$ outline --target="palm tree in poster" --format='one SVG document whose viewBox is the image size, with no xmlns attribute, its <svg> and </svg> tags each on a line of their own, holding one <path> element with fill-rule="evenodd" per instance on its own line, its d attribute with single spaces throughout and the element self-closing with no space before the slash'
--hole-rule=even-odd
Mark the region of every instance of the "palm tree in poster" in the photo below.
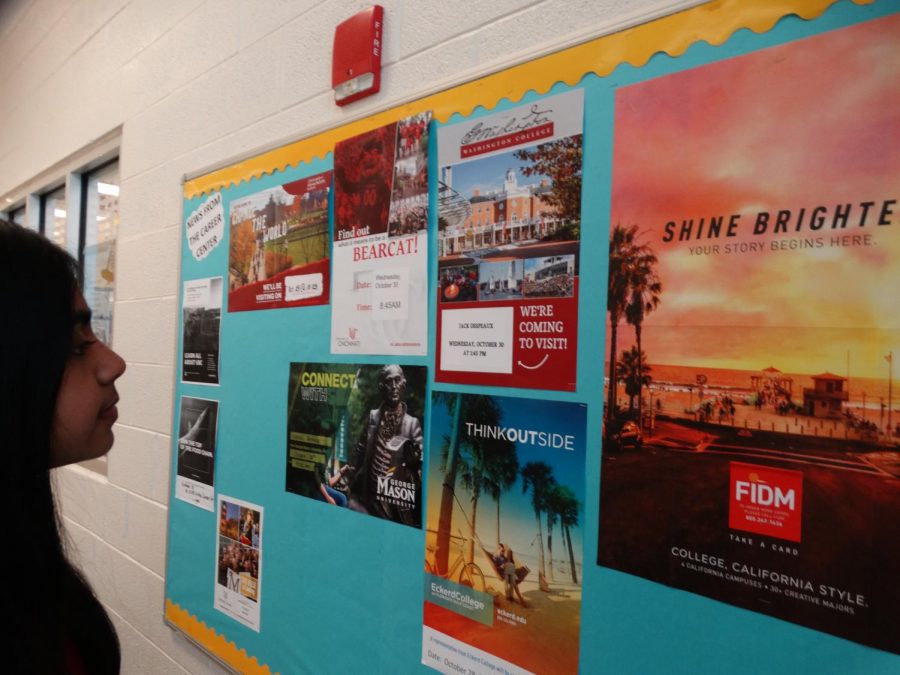
<svg viewBox="0 0 900 675">
<path fill-rule="evenodd" d="M 485 488 L 494 500 L 496 504 L 496 546 L 502 542 L 500 531 L 500 508 L 501 494 L 513 487 L 519 472 L 518 460 L 515 443 L 504 440 L 492 457 L 485 483 Z"/>
<path fill-rule="evenodd" d="M 641 350 L 642 324 L 647 315 L 658 307 L 662 290 L 662 284 L 656 271 L 658 260 L 656 256 L 650 248 L 645 246 L 643 252 L 636 256 L 630 272 L 630 297 L 625 310 L 626 322 L 634 327 L 636 342 L 636 352 L 638 357 L 637 372 L 641 373 L 645 372 L 643 366 L 645 356 Z M 644 384 L 643 379 L 639 377 L 638 406 L 638 419 L 642 421 L 643 403 L 642 391 Z"/>
<path fill-rule="evenodd" d="M 557 497 L 559 500 L 559 509 L 560 523 L 565 535 L 570 561 L 570 567 L 573 583 L 578 584 L 577 572 L 571 539 L 570 528 L 578 526 L 579 522 L 578 516 L 580 508 L 580 504 L 572 490 L 566 486 L 559 486 L 557 492 Z"/>
<path fill-rule="evenodd" d="M 476 534 L 476 527 L 479 499 L 486 482 L 491 453 L 491 439 L 467 436 L 459 445 L 459 477 L 463 486 L 469 494 L 470 510 L 466 518 L 469 528 L 465 561 L 469 563 L 473 563 Z M 499 423 L 499 411 L 491 398 L 482 396 L 477 397 L 467 397 L 464 402 L 465 414 L 465 421 L 480 425 L 484 424 L 495 426 Z"/>
<path fill-rule="evenodd" d="M 637 227 L 626 228 L 617 224 L 611 232 L 609 254 L 609 272 L 607 302 L 610 326 L 609 389 L 608 388 L 606 430 L 610 433 L 617 406 L 616 388 L 617 378 L 616 373 L 617 331 L 628 300 L 629 280 L 628 273 Z"/>
<path fill-rule="evenodd" d="M 609 255 L 609 275 L 607 305 L 610 322 L 609 389 L 607 404 L 606 428 L 608 434 L 617 409 L 616 385 L 617 379 L 616 375 L 617 333 L 618 327 L 633 297 L 634 283 L 641 278 L 640 270 L 653 266 L 656 261 L 655 255 L 648 246 L 638 243 L 638 228 L 636 224 L 626 228 L 617 224 L 611 232 Z"/>
<path fill-rule="evenodd" d="M 461 477 L 464 485 L 470 494 L 471 510 L 470 514 L 468 544 L 466 562 L 474 562 L 474 549 L 477 538 L 476 528 L 478 503 L 482 490 L 486 489 L 501 453 L 512 453 L 513 463 L 517 466 L 515 443 L 502 439 L 475 437 L 468 437 L 461 447 L 466 451 L 466 457 L 461 457 Z M 502 413 L 492 396 L 473 396 L 466 398 L 467 422 L 490 427 L 500 426 Z"/>
<path fill-rule="evenodd" d="M 521 473 L 523 481 L 523 494 L 527 492 L 530 488 L 532 492 L 532 504 L 535 514 L 538 531 L 539 549 L 539 587 L 543 588 L 546 583 L 546 577 L 543 547 L 543 535 L 541 527 L 541 514 L 545 509 L 545 501 L 548 488 L 555 482 L 552 473 L 552 468 L 543 462 L 529 462 L 522 469 Z"/>
<path fill-rule="evenodd" d="M 622 352 L 618 366 L 619 378 L 625 385 L 625 391 L 629 398 L 629 418 L 632 414 L 634 409 L 634 401 L 642 392 L 643 387 L 649 385 L 652 379 L 649 373 L 652 367 L 644 364 L 647 354 L 641 354 L 636 345 L 629 350 Z"/>
<path fill-rule="evenodd" d="M 435 553 L 435 568 L 438 574 L 446 576 L 448 569 L 455 483 L 459 462 L 459 432 L 462 408 L 462 393 L 434 392 L 434 404 L 441 403 L 447 407 L 451 419 L 444 465 L 444 477 L 442 489 Z"/>
<path fill-rule="evenodd" d="M 553 569 L 553 555 L 552 551 L 553 533 L 553 527 L 558 522 L 562 507 L 561 496 L 560 490 L 561 486 L 554 480 L 551 485 L 547 488 L 545 499 L 545 508 L 547 527 L 547 542 L 549 565 L 549 576 L 551 581 L 555 581 Z M 560 525 L 560 533 L 563 529 Z"/>
<path fill-rule="evenodd" d="M 508 440 L 468 437 L 460 441 L 460 432 L 464 422 L 492 426 L 499 426 L 501 410 L 492 397 L 480 395 L 476 396 L 436 392 L 436 402 L 443 402 L 451 413 L 451 426 L 442 455 L 442 467 L 444 475 L 435 554 L 435 566 L 439 573 L 446 574 L 452 530 L 452 515 L 456 481 L 459 477 L 470 494 L 471 512 L 467 517 L 469 528 L 468 545 L 465 562 L 473 562 L 476 531 L 477 507 L 489 468 L 493 451 Z"/>
</svg>

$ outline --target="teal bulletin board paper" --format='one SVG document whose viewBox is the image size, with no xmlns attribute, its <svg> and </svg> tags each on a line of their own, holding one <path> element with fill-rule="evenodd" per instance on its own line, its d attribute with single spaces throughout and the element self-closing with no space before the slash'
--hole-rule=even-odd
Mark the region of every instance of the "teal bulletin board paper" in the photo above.
<svg viewBox="0 0 900 675">
<path fill-rule="evenodd" d="M 183 395 L 220 400 L 215 491 L 265 507 L 260 633 L 253 631 L 213 609 L 216 515 L 177 500 L 170 492 L 166 597 L 274 671 L 285 673 L 433 673 L 421 664 L 424 532 L 371 518 L 287 493 L 284 488 L 285 435 L 289 363 L 294 362 L 388 362 L 392 357 L 332 356 L 329 351 L 331 305 L 233 313 L 222 310 L 219 387 L 181 383 L 181 321 L 175 378 L 173 448 L 177 439 L 177 405 Z M 581 672 L 652 673 L 877 673 L 900 672 L 900 659 L 895 655 L 596 565 L 605 335 L 604 331 L 612 158 L 614 96 L 616 88 L 898 12 L 897 2 L 878 2 L 865 7 L 842 1 L 811 22 L 790 15 L 764 35 L 741 29 L 720 47 L 698 42 L 677 59 L 659 53 L 640 69 L 625 64 L 603 79 L 587 74 L 579 85 L 585 92 L 584 172 L 577 391 L 570 393 L 441 385 L 441 390 L 581 402 L 588 405 L 586 500 L 581 517 L 585 535 L 581 629 Z M 222 190 L 227 213 L 230 202 L 262 189 L 331 169 L 331 156 Z M 192 258 L 182 231 L 181 280 L 227 275 L 228 238 L 200 262 Z M 399 358 L 400 362 L 429 367 L 429 390 L 434 384 L 435 301 L 432 294 L 429 309 L 429 356 Z M 436 209 L 431 209 L 428 280 L 436 280 Z M 430 134 L 431 204 L 436 204 L 436 134 Z M 185 218 L 204 200 L 198 197 L 184 202 Z M 539 99 L 531 92 L 518 102 L 502 101 L 497 109 Z M 566 91 L 569 87 L 556 85 L 549 94 Z"/>
</svg>

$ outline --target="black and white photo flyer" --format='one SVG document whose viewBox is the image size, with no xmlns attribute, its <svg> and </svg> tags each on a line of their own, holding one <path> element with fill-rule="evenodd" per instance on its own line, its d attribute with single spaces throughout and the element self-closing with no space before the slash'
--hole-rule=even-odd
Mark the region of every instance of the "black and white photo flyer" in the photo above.
<svg viewBox="0 0 900 675">
<path fill-rule="evenodd" d="M 219 517 L 217 535 L 217 548 L 215 578 L 214 608 L 256 631 L 260 631 L 263 507 L 219 494 L 218 501 Z"/>
<path fill-rule="evenodd" d="M 179 499 L 213 512 L 214 508 L 214 471 L 218 410 L 218 401 L 183 396 L 181 400 L 177 446 L 176 489 L 175 496 Z"/>
<path fill-rule="evenodd" d="M 219 385 L 219 363 L 220 321 L 222 304 L 223 284 L 223 277 L 214 277 L 184 281 L 183 294 L 183 350 L 182 379 L 184 382 Z"/>
</svg>

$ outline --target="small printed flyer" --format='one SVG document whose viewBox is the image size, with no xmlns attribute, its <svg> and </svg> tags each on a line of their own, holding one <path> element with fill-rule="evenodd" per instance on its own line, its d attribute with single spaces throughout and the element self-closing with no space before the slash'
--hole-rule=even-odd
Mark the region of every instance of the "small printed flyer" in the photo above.
<svg viewBox="0 0 900 675">
<path fill-rule="evenodd" d="M 444 392 L 433 392 L 426 531 L 422 663 L 441 672 L 486 675 L 539 673 L 574 674 L 578 673 L 583 564 L 582 510 L 585 503 L 585 452 L 586 408 L 585 404 Z"/>
<path fill-rule="evenodd" d="M 217 191 L 212 194 L 186 218 L 184 232 L 191 253 L 195 260 L 199 261 L 205 259 L 224 239 L 224 224 L 225 220 L 222 193 Z"/>
<path fill-rule="evenodd" d="M 327 304 L 329 299 L 329 256 L 328 209 L 331 175 L 328 171 L 258 192 L 232 202 L 230 206 L 230 228 L 228 312 Z"/>
<path fill-rule="evenodd" d="M 220 494 L 218 501 L 219 516 L 215 578 L 214 607 L 220 611 L 257 632 L 260 632 L 260 620 L 263 508 Z"/>
<path fill-rule="evenodd" d="M 335 198 L 334 271 L 331 352 L 337 354 L 425 355 L 427 351 L 427 300 L 428 130 L 432 113 L 424 112 L 338 143 L 334 151 Z"/>
<path fill-rule="evenodd" d="M 427 368 L 422 366 L 293 363 L 290 370 L 286 470 L 286 490 L 328 504 L 421 529 L 423 432 Z"/>
<path fill-rule="evenodd" d="M 438 264 L 437 381 L 457 383 L 575 391 L 576 375 L 582 167 L 583 91 L 578 89 L 483 117 L 438 128 L 439 198 L 438 231 Z"/>
<path fill-rule="evenodd" d="M 219 362 L 220 326 L 223 284 L 223 277 L 213 277 L 185 281 L 183 295 L 183 348 L 182 381 L 193 383 L 219 385 Z"/>
<path fill-rule="evenodd" d="M 176 498 L 188 502 L 212 512 L 214 508 L 214 474 L 218 409 L 219 401 L 182 396 L 179 421 L 179 436 L 177 441 Z"/>
</svg>

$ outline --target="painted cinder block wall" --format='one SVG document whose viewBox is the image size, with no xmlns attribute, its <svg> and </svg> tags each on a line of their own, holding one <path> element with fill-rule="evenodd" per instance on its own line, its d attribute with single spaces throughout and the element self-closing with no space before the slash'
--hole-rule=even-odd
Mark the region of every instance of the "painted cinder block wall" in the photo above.
<svg viewBox="0 0 900 675">
<path fill-rule="evenodd" d="M 120 632 L 126 673 L 220 673 L 221 667 L 163 624 L 163 594 L 176 343 L 182 176 L 259 148 L 304 135 L 418 95 L 439 84 L 451 85 L 565 44 L 604 34 L 700 3 L 691 0 L 383 0 L 386 19 L 382 92 L 343 110 L 335 106 L 330 88 L 331 44 L 335 25 L 368 4 L 357 0 L 6 0 L 0 6 L 0 196 L 18 198 L 42 185 L 70 157 L 109 135 L 120 134 L 121 205 L 113 347 L 126 359 L 129 369 L 121 381 L 120 417 L 106 478 L 77 466 L 56 471 L 59 500 L 71 545 Z"/>
</svg>

